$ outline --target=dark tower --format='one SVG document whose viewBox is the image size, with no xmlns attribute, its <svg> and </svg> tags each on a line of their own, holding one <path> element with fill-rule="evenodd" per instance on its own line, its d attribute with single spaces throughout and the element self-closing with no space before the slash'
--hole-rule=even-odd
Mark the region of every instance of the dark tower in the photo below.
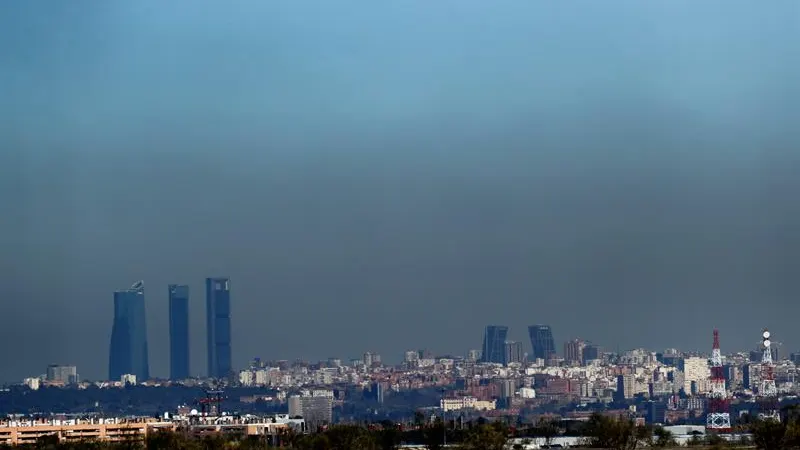
<svg viewBox="0 0 800 450">
<path fill-rule="evenodd" d="M 206 278 L 206 285 L 207 344 L 208 368 L 208 376 L 212 378 L 222 378 L 228 376 L 232 369 L 231 334 L 230 305 L 230 280 L 226 278 Z"/>
<path fill-rule="evenodd" d="M 543 359 L 545 362 L 552 358 L 556 353 L 555 345 L 552 330 L 549 325 L 533 325 L 529 327 L 529 334 L 532 346 L 533 355 L 533 359 Z"/>
<path fill-rule="evenodd" d="M 114 318 L 110 345 L 109 362 L 109 381 L 119 381 L 124 374 L 134 374 L 139 382 L 149 379 L 149 368 L 143 281 L 137 281 L 127 290 L 115 291 L 114 296 Z"/>
<path fill-rule="evenodd" d="M 189 379 L 190 369 L 189 353 L 190 349 L 189 340 L 189 287 L 186 285 L 177 285 L 173 284 L 168 286 L 169 299 L 169 323 L 170 345 L 170 379 L 175 380 Z"/>
<path fill-rule="evenodd" d="M 508 326 L 503 326 L 491 325 L 486 327 L 483 341 L 482 356 L 482 362 L 506 364 L 505 357 L 505 344 L 508 331 Z"/>
</svg>

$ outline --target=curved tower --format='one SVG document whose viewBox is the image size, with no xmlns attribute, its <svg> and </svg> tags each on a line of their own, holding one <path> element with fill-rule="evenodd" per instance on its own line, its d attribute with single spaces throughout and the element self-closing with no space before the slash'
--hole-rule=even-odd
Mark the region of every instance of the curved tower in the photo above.
<svg viewBox="0 0 800 450">
<path fill-rule="evenodd" d="M 109 381 L 120 381 L 123 374 L 134 374 L 139 382 L 149 379 L 149 367 L 147 338 L 144 297 L 144 281 L 137 281 L 129 289 L 114 292 L 114 318 L 110 345 L 109 362 Z"/>
</svg>

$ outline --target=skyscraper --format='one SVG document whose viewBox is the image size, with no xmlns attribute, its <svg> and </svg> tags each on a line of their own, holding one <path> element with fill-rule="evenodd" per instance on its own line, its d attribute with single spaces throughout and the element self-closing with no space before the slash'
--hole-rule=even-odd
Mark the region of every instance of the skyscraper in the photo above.
<svg viewBox="0 0 800 450">
<path fill-rule="evenodd" d="M 232 369 L 231 336 L 230 307 L 230 280 L 226 278 L 206 278 L 206 285 L 207 344 L 208 368 L 208 376 L 214 378 L 222 378 L 229 375 Z"/>
<path fill-rule="evenodd" d="M 482 354 L 482 362 L 487 362 L 505 364 L 505 343 L 508 331 L 508 326 L 503 326 L 491 325 L 486 327 L 484 336 Z"/>
<path fill-rule="evenodd" d="M 524 355 L 523 346 L 522 342 L 510 341 L 506 341 L 504 345 L 504 363 L 507 365 L 511 363 L 521 363 L 524 359 Z"/>
<path fill-rule="evenodd" d="M 556 353 L 553 335 L 551 327 L 547 325 L 533 325 L 529 327 L 529 334 L 532 346 L 533 354 L 532 359 L 542 359 L 546 361 L 553 357 Z"/>
<path fill-rule="evenodd" d="M 144 286 L 143 281 L 138 281 L 128 289 L 114 292 L 114 318 L 111 338 L 109 360 L 109 380 L 119 381 L 122 375 L 131 374 L 136 375 L 137 379 L 143 381 L 149 379 L 149 369 L 147 335 L 146 329 L 144 295 Z"/>
<path fill-rule="evenodd" d="M 170 357 L 170 379 L 175 380 L 188 379 L 190 370 L 189 353 L 189 287 L 186 285 L 177 285 L 173 284 L 168 286 L 169 300 L 168 299 L 169 313 Z"/>
<path fill-rule="evenodd" d="M 584 363 L 584 352 L 586 345 L 585 341 L 581 339 L 574 339 L 569 341 L 564 344 L 564 355 L 565 361 L 567 365 L 580 365 Z"/>
</svg>

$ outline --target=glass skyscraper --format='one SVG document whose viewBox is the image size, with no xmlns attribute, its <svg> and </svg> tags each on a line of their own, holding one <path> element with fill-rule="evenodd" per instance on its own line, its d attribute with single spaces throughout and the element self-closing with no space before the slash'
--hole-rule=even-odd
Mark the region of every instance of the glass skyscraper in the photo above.
<svg viewBox="0 0 800 450">
<path fill-rule="evenodd" d="M 124 374 L 134 374 L 139 382 L 149 379 L 149 368 L 145 308 L 144 285 L 143 281 L 138 281 L 128 289 L 114 292 L 114 318 L 111 338 L 109 360 L 109 381 L 119 381 Z"/>
<path fill-rule="evenodd" d="M 207 346 L 208 368 L 208 376 L 214 378 L 222 378 L 228 376 L 232 369 L 231 334 L 230 307 L 230 280 L 226 278 L 206 278 L 206 285 Z"/>
<path fill-rule="evenodd" d="M 533 359 L 543 359 L 545 362 L 552 358 L 556 353 L 554 340 L 552 330 L 549 325 L 533 325 L 529 327 L 529 334 L 532 346 L 533 354 Z"/>
<path fill-rule="evenodd" d="M 170 379 L 175 380 L 180 380 L 189 378 L 190 369 L 189 350 L 190 352 L 189 339 L 189 287 L 186 285 L 177 285 L 173 284 L 168 286 L 169 298 L 169 323 L 170 345 Z"/>
<path fill-rule="evenodd" d="M 506 364 L 505 357 L 505 344 L 508 332 L 508 326 L 503 326 L 491 325 L 486 327 L 484 335 L 482 354 L 482 361 L 485 362 Z"/>
</svg>

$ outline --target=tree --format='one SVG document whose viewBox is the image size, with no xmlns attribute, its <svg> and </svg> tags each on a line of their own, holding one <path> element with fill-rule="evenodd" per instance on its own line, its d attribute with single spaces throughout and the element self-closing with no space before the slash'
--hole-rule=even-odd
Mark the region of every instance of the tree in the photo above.
<svg viewBox="0 0 800 450">
<path fill-rule="evenodd" d="M 595 413 L 589 420 L 586 427 L 586 434 L 588 439 L 587 446 L 595 448 L 600 448 L 618 450 L 634 450 L 641 444 L 645 444 L 652 440 L 652 431 L 647 427 L 636 426 L 633 420 L 624 418 L 617 418 L 609 417 Z"/>
<path fill-rule="evenodd" d="M 673 435 L 670 431 L 666 429 L 662 426 L 658 426 L 654 428 L 653 432 L 655 440 L 653 445 L 657 447 L 677 447 L 678 445 Z"/>
<path fill-rule="evenodd" d="M 699 432 L 694 432 L 693 431 L 692 436 L 686 445 L 689 447 L 694 447 L 701 446 L 705 443 Z"/>
<path fill-rule="evenodd" d="M 422 433 L 423 443 L 430 450 L 438 450 L 442 448 L 444 444 L 446 430 L 444 424 L 438 416 L 433 425 L 424 428 Z"/>
<path fill-rule="evenodd" d="M 425 421 L 425 417 L 423 413 L 419 410 L 414 412 L 414 423 L 416 427 L 421 427 L 424 425 Z"/>
<path fill-rule="evenodd" d="M 545 445 L 549 446 L 552 444 L 552 440 L 559 434 L 559 428 L 556 422 L 552 420 L 546 419 L 542 417 L 537 422 L 531 430 L 533 436 L 543 438 L 545 442 Z"/>
<path fill-rule="evenodd" d="M 719 450 L 727 447 L 730 445 L 729 441 L 725 439 L 716 433 L 710 433 L 706 435 L 705 444 L 714 450 Z"/>
<path fill-rule="evenodd" d="M 37 438 L 35 445 L 35 449 L 48 450 L 55 449 L 59 448 L 59 437 L 55 434 L 49 434 Z"/>
<path fill-rule="evenodd" d="M 389 424 L 384 424 L 384 428 L 378 432 L 378 435 L 377 439 L 381 450 L 394 450 L 400 445 L 402 438 L 402 433 L 391 423 Z"/>
<path fill-rule="evenodd" d="M 328 437 L 330 444 L 330 450 L 378 450 L 378 444 L 375 435 L 365 428 L 357 425 L 337 425 L 331 427 L 323 433 Z"/>
<path fill-rule="evenodd" d="M 787 422 L 783 439 L 783 445 L 788 448 L 800 448 L 800 417 L 792 419 L 787 419 Z"/>
<path fill-rule="evenodd" d="M 753 436 L 753 440 L 756 447 L 762 450 L 780 450 L 783 445 L 786 432 L 786 428 L 784 424 L 778 421 L 772 420 L 754 420 L 750 426 Z"/>
<path fill-rule="evenodd" d="M 297 438 L 290 446 L 291 448 L 295 448 L 303 450 L 330 450 L 333 448 L 329 438 L 326 434 L 318 433 L 313 433 L 315 434 L 306 435 Z"/>
<path fill-rule="evenodd" d="M 462 446 L 463 450 L 503 450 L 508 440 L 508 428 L 501 423 L 497 422 L 489 424 L 482 424 L 472 428 L 466 436 Z"/>
</svg>

